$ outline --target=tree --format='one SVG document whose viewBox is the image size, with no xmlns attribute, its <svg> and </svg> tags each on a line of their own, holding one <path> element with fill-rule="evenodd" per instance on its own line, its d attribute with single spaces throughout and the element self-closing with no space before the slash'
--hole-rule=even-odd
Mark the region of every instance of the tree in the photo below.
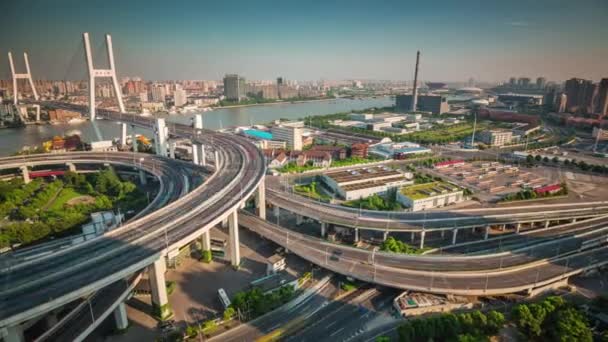
<svg viewBox="0 0 608 342">
<path fill-rule="evenodd" d="M 539 155 L 537 155 L 533 158 L 538 162 L 540 162 L 542 159 L 543 158 Z"/>
<path fill-rule="evenodd" d="M 544 334 L 546 339 L 550 341 L 561 341 L 565 342 L 570 341 L 585 342 L 589 342 L 593 341 L 593 335 L 586 319 L 579 311 L 572 307 L 568 307 L 554 312 L 547 320 L 545 324 Z"/>
<path fill-rule="evenodd" d="M 497 334 L 504 324 L 505 320 L 505 318 L 503 314 L 499 312 L 493 310 L 487 313 L 487 323 L 485 329 L 486 333 L 493 335 Z"/>
</svg>

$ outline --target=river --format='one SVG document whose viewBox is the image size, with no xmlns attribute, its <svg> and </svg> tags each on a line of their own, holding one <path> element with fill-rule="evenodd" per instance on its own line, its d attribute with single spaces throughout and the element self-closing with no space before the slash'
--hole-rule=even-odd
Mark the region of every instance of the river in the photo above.
<svg viewBox="0 0 608 342">
<path fill-rule="evenodd" d="M 379 97 L 378 98 L 346 99 L 293 103 L 286 103 L 216 109 L 209 112 L 204 112 L 203 124 L 205 128 L 214 129 L 255 124 L 265 124 L 274 120 L 283 118 L 288 119 L 296 119 L 311 115 L 323 115 L 377 107 L 394 106 L 394 98 L 388 97 Z M 72 133 L 79 133 L 84 141 L 92 141 L 95 136 L 94 130 L 90 122 L 86 121 L 77 124 L 39 125 L 31 125 L 21 128 L 12 128 L 0 129 L 0 156 L 7 156 L 19 150 L 24 146 L 31 146 L 36 145 L 57 135 L 64 135 Z M 112 122 L 99 120 L 98 123 L 105 140 L 120 136 L 120 126 Z M 168 121 L 186 124 L 191 124 L 193 113 L 185 115 L 164 115 Z M 138 132 L 149 136 L 152 132 L 138 128 Z"/>
</svg>

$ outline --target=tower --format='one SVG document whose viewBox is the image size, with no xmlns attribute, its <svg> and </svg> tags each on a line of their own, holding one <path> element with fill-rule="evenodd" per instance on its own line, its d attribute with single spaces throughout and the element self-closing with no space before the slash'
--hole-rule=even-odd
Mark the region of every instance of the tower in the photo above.
<svg viewBox="0 0 608 342">
<path fill-rule="evenodd" d="M 84 44 L 86 61 L 89 73 L 89 98 L 90 120 L 94 121 L 96 117 L 95 104 L 95 78 L 100 77 L 112 77 L 114 92 L 117 98 L 120 112 L 125 112 L 124 104 L 123 103 L 121 90 L 117 79 L 114 60 L 111 36 L 106 33 L 106 44 L 108 56 L 109 69 L 95 69 L 93 63 L 93 58 L 88 34 L 86 31 L 83 35 L 83 40 Z"/>
<path fill-rule="evenodd" d="M 37 101 L 39 98 L 35 87 L 33 81 L 31 74 L 27 52 L 23 54 L 25 63 L 26 73 L 22 74 L 15 73 L 15 68 L 11 52 L 8 52 L 9 65 L 10 67 L 13 84 L 13 101 L 16 106 L 18 103 L 18 84 L 17 79 L 27 79 L 29 82 L 35 100 Z"/>
<path fill-rule="evenodd" d="M 417 94 L 418 96 L 417 89 L 418 75 L 419 65 L 420 51 L 417 51 L 416 63 L 415 67 L 414 82 L 412 94 L 412 104 L 411 111 L 414 111 L 413 112 L 417 110 Z"/>
</svg>

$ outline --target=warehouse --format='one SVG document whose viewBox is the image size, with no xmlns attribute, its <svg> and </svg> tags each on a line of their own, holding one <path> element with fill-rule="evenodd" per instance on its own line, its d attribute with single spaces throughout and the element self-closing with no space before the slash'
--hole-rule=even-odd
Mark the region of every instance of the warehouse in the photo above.
<svg viewBox="0 0 608 342">
<path fill-rule="evenodd" d="M 428 183 L 415 185 L 402 188 L 401 191 L 397 193 L 397 201 L 408 207 L 413 211 L 417 211 L 436 208 L 463 201 L 464 198 L 462 189 L 455 185 L 444 182 L 432 182 Z"/>
<path fill-rule="evenodd" d="M 413 184 L 412 177 L 414 176 L 410 173 L 405 173 L 401 171 L 391 169 L 385 166 L 374 166 L 361 168 L 336 171 L 325 173 L 322 177 L 323 182 L 335 193 L 345 200 L 353 200 L 367 197 L 376 194 L 384 194 L 388 190 L 392 188 L 398 188 L 405 185 Z"/>
</svg>

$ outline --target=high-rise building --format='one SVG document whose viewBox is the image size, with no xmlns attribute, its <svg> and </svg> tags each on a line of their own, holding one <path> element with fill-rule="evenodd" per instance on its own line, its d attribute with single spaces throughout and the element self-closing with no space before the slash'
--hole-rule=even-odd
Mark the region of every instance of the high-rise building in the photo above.
<svg viewBox="0 0 608 342">
<path fill-rule="evenodd" d="M 538 77 L 536 80 L 536 88 L 541 90 L 545 89 L 546 85 L 546 79 L 543 77 Z"/>
<path fill-rule="evenodd" d="M 575 114 L 588 114 L 593 113 L 593 109 L 594 99 L 597 94 L 597 87 L 591 80 L 587 80 L 575 78 L 566 81 L 565 86 L 565 92 L 567 96 L 567 102 L 566 111 Z"/>
<path fill-rule="evenodd" d="M 603 78 L 600 82 L 597 88 L 597 103 L 595 113 L 603 117 L 608 115 L 608 78 Z"/>
<path fill-rule="evenodd" d="M 151 98 L 153 102 L 165 102 L 165 99 L 167 94 L 166 87 L 162 84 L 153 84 L 151 87 L 150 92 Z"/>
<path fill-rule="evenodd" d="M 509 80 L 509 84 L 512 88 L 513 87 L 516 85 L 517 81 L 518 80 L 514 77 L 511 77 Z"/>
<path fill-rule="evenodd" d="M 566 112 L 567 104 L 567 96 L 565 93 L 562 93 L 558 94 L 555 100 L 555 108 L 558 113 L 562 113 Z"/>
<path fill-rule="evenodd" d="M 228 100 L 237 101 L 245 97 L 246 88 L 245 83 L 245 79 L 236 74 L 227 74 L 224 78 L 224 95 Z"/>
<path fill-rule="evenodd" d="M 529 88 L 530 86 L 531 79 L 527 77 L 520 77 L 518 80 L 518 87 L 523 88 Z"/>
<path fill-rule="evenodd" d="M 178 107 L 184 106 L 187 102 L 187 96 L 186 92 L 182 87 L 181 85 L 177 84 L 176 83 L 176 88 L 174 94 L 174 104 L 177 108 Z"/>
</svg>

